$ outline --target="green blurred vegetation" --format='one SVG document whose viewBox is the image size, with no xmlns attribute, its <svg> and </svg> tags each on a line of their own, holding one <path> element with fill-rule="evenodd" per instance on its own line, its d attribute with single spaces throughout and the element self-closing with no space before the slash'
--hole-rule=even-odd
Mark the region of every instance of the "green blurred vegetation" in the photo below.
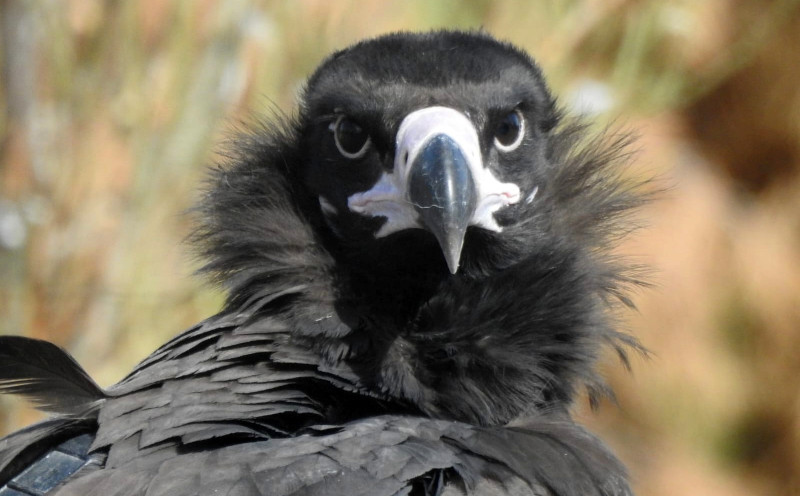
<svg viewBox="0 0 800 496">
<path fill-rule="evenodd" d="M 538 59 L 564 105 L 583 109 L 599 123 L 621 122 L 641 135 L 636 174 L 659 175 L 672 190 L 641 215 L 649 226 L 620 249 L 655 268 L 654 289 L 635 296 L 640 310 L 625 316 L 628 326 L 655 355 L 652 361 L 636 361 L 632 378 L 611 361 L 607 368 L 619 397 L 619 407 L 605 405 L 596 414 L 579 407 L 578 416 L 604 436 L 630 467 L 638 494 L 772 495 L 797 493 L 800 482 L 800 45 L 800 0 L 728 0 L 438 1 L 219 1 L 5 0 L 0 6 L 0 331 L 48 339 L 68 348 L 102 385 L 111 385 L 167 338 L 218 310 L 222 294 L 191 275 L 197 265 L 183 241 L 191 228 L 190 209 L 207 167 L 217 161 L 227 135 L 275 112 L 291 112 L 302 81 L 327 53 L 362 38 L 402 29 L 481 28 L 525 48 Z M 40 418 L 10 398 L 0 398 L 0 431 L 7 432 Z"/>
</svg>

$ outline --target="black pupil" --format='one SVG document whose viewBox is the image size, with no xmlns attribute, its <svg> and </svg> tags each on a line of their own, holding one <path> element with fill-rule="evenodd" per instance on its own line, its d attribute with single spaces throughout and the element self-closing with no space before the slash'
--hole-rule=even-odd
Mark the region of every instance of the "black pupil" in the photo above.
<svg viewBox="0 0 800 496">
<path fill-rule="evenodd" d="M 346 118 L 340 120 L 336 128 L 336 138 L 341 149 L 345 152 L 351 154 L 357 154 L 363 147 L 368 139 L 368 135 L 358 124 L 351 120 Z"/>
<path fill-rule="evenodd" d="M 510 112 L 499 124 L 495 132 L 495 136 L 500 145 L 509 146 L 515 142 L 519 135 L 521 127 L 520 117 L 517 112 Z"/>
</svg>

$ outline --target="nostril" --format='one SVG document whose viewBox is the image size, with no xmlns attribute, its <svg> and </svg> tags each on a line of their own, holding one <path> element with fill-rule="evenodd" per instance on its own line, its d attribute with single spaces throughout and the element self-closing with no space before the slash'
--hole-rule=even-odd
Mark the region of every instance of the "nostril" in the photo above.
<svg viewBox="0 0 800 496">
<path fill-rule="evenodd" d="M 408 150 L 405 150 L 402 157 L 402 161 L 403 165 L 407 165 L 409 154 Z"/>
</svg>

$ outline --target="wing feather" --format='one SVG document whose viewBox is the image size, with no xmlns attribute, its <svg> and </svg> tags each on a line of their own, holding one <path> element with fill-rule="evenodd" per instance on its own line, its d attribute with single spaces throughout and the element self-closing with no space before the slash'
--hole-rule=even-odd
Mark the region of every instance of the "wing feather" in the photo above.
<svg viewBox="0 0 800 496">
<path fill-rule="evenodd" d="M 44 411 L 79 418 L 92 417 L 107 395 L 65 350 L 49 342 L 17 336 L 1 336 L 0 341 L 0 393 L 14 394 L 23 396 L 37 408 Z"/>
</svg>

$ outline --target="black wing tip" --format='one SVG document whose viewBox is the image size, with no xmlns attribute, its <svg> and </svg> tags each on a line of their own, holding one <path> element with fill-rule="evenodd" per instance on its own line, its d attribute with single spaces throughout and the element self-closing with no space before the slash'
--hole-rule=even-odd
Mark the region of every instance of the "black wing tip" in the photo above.
<svg viewBox="0 0 800 496">
<path fill-rule="evenodd" d="M 0 393 L 22 395 L 38 409 L 48 412 L 76 418 L 92 418 L 107 395 L 90 377 L 68 352 L 56 345 L 47 341 L 28 337 L 7 335 L 0 337 Z"/>
</svg>

